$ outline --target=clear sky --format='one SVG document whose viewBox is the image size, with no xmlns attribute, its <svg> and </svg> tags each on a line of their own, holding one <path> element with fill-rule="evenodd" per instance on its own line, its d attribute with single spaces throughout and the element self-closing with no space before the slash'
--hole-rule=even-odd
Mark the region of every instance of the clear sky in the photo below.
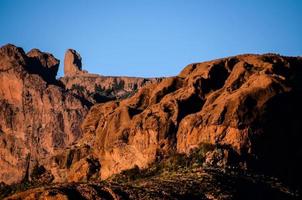
<svg viewBox="0 0 302 200">
<path fill-rule="evenodd" d="M 288 55 L 302 55 L 302 0 L 135 0 L 47 0 L 0 0 L 0 45 L 11 43 L 23 47 L 25 51 L 35 48 L 52 53 L 62 61 L 59 76 L 63 75 L 62 71 L 64 54 L 67 48 L 76 49 L 81 55 L 83 59 L 83 68 L 90 72 L 106 75 L 120 75 L 154 77 L 175 75 L 188 63 L 204 61 L 222 57 L 245 53 L 258 53 L 273 52 Z"/>
</svg>

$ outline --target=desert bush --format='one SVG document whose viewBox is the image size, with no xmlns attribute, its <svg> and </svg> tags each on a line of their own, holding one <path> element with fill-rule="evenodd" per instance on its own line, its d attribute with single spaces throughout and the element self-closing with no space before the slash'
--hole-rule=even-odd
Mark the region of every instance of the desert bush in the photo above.
<svg viewBox="0 0 302 200">
<path fill-rule="evenodd" d="M 71 90 L 75 90 L 82 93 L 86 90 L 85 89 L 83 86 L 77 84 L 73 84 L 71 88 Z"/>
<path fill-rule="evenodd" d="M 115 78 L 115 81 L 113 82 L 112 89 L 117 91 L 118 90 L 123 90 L 124 88 L 125 82 L 122 80 L 118 82 Z"/>
<path fill-rule="evenodd" d="M 101 94 L 103 94 L 105 90 L 105 88 L 100 85 L 95 84 L 95 92 Z"/>
<path fill-rule="evenodd" d="M 196 165 L 202 165 L 204 163 L 207 152 L 212 151 L 217 148 L 217 146 L 212 144 L 207 143 L 203 143 L 199 145 L 199 147 L 192 150 L 189 155 L 188 158 L 190 162 L 189 166 Z"/>
</svg>

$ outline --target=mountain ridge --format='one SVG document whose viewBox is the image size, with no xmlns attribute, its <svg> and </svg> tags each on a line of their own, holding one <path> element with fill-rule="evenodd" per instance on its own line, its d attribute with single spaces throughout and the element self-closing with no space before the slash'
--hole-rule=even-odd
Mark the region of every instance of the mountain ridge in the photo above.
<svg viewBox="0 0 302 200">
<path fill-rule="evenodd" d="M 59 61 L 51 55 L 34 49 L 26 55 L 23 50 L 12 45 L 7 45 L 0 49 L 0 65 L 1 135 L 0 152 L 3 158 L 9 158 L 14 171 L 2 172 L 0 182 L 11 176 L 9 183 L 19 182 L 34 184 L 33 180 L 40 180 L 38 186 L 52 183 L 56 185 L 66 184 L 65 189 L 55 195 L 62 195 L 69 187 L 90 199 L 84 190 L 94 193 L 89 184 L 97 184 L 105 179 L 109 180 L 106 184 L 116 184 L 110 181 L 111 177 L 127 174 L 128 179 L 134 176 L 159 177 L 157 190 L 176 173 L 183 174 L 184 179 L 195 175 L 196 170 L 219 169 L 219 175 L 212 171 L 207 171 L 204 177 L 217 175 L 222 179 L 229 177 L 231 173 L 250 171 L 272 177 L 277 177 L 281 182 L 297 191 L 301 191 L 300 180 L 302 176 L 299 161 L 302 157 L 300 144 L 302 128 L 301 124 L 302 118 L 302 58 L 285 56 L 274 54 L 245 54 L 199 63 L 188 64 L 177 76 L 151 79 L 94 76 L 82 70 L 80 54 L 73 50 L 68 50 L 67 75 L 59 80 L 55 79 Z M 199 199 L 224 199 L 214 187 L 212 197 L 202 188 Z M 267 191 L 278 199 L 277 193 L 270 191 L 270 180 L 262 190 Z M 232 190 L 232 194 L 225 199 L 233 199 L 239 194 Z M 118 179 L 117 188 L 128 181 Z M 237 175 L 233 181 L 236 186 L 241 180 Z M 40 153 L 32 153 L 33 149 L 43 153 L 45 158 L 41 159 Z M 137 180 L 139 184 L 147 184 L 145 178 Z M 86 183 L 85 189 L 78 189 L 79 183 Z M 6 165 L 7 161 L 2 160 L 3 169 L 10 169 Z M 12 147 L 21 147 L 18 152 L 10 151 Z M 52 137 L 53 143 L 49 143 L 49 139 L 42 139 L 46 136 Z M 114 197 L 114 191 L 109 199 L 119 199 L 124 197 Z M 19 155 L 23 156 L 20 163 L 16 162 Z M 184 192 L 189 194 L 194 191 L 187 188 Z M 28 121 L 23 122 L 23 115 L 27 116 Z M 297 194 L 285 198 L 295 199 Z M 50 195 L 46 189 L 42 195 Z M 255 178 L 255 183 L 261 183 L 259 179 Z M 18 134 L 15 130 L 14 125 L 18 126 Z M 30 121 L 32 116 L 36 116 L 34 121 Z M 253 183 L 243 183 L 249 185 L 253 188 Z M 213 184 L 220 182 L 216 178 Z M 280 186 L 277 191 L 285 189 Z M 176 199 L 185 198 L 178 195 Z M 76 133 L 76 139 L 71 138 Z M 103 186 L 97 190 L 104 190 Z M 196 181 L 200 184 L 209 184 Z M 223 181 L 222 185 L 228 184 Z"/>
</svg>

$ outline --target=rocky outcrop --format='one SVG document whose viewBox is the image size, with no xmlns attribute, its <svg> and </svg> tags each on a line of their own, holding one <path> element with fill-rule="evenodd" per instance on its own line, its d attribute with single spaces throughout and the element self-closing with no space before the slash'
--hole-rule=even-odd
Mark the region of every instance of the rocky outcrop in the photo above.
<svg viewBox="0 0 302 200">
<path fill-rule="evenodd" d="M 79 139 L 82 135 L 80 125 L 89 108 L 82 101 L 72 93 L 65 90 L 55 78 L 58 69 L 59 61 L 50 54 L 34 49 L 26 54 L 23 49 L 10 45 L 6 45 L 0 48 L 0 170 L 0 180 L 8 184 L 30 179 L 31 173 L 35 166 L 43 165 L 47 168 L 47 172 L 51 169 L 49 159 L 57 151 L 65 148 Z"/>
<path fill-rule="evenodd" d="M 178 76 L 168 78 L 157 84 L 150 84 L 142 88 L 133 97 L 120 101 L 110 102 L 96 105 L 91 108 L 83 124 L 84 137 L 81 142 L 93 147 L 101 165 L 100 176 L 105 178 L 115 173 L 137 166 L 144 169 L 151 163 L 176 151 L 189 154 L 191 150 L 204 143 L 218 145 L 224 149 L 223 154 L 208 153 L 209 156 L 217 158 L 232 154 L 236 155 L 233 161 L 237 167 L 246 168 L 260 169 L 287 179 L 296 180 L 302 174 L 297 171 L 300 165 L 296 162 L 302 158 L 300 145 L 298 144 L 302 137 L 302 116 L 301 91 L 302 59 L 298 57 L 287 57 L 271 54 L 263 55 L 243 55 L 201 63 L 189 64 Z M 289 177 L 289 173 L 297 175 Z M 207 162 L 211 163 L 208 157 Z"/>
<path fill-rule="evenodd" d="M 31 73 L 36 71 L 40 73 L 37 73 L 44 77 L 44 79 L 49 80 L 47 81 L 52 81 L 56 79 L 56 77 L 59 67 L 59 60 L 55 58 L 52 54 L 48 53 L 42 52 L 38 49 L 33 49 L 27 53 L 27 55 L 30 59 L 29 69 Z"/>
<path fill-rule="evenodd" d="M 68 49 L 65 54 L 64 63 L 64 75 L 67 76 L 73 76 L 82 73 L 82 59 L 79 53 L 72 49 Z"/>
<path fill-rule="evenodd" d="M 64 84 L 66 88 L 75 93 L 81 95 L 86 99 L 93 103 L 92 104 L 105 102 L 109 100 L 122 99 L 126 98 L 131 96 L 144 86 L 150 83 L 156 83 L 160 82 L 163 78 L 149 78 L 127 77 L 114 77 L 97 75 L 95 74 L 85 73 L 80 75 L 74 76 L 64 76 L 59 80 Z"/>
<path fill-rule="evenodd" d="M 98 161 L 91 157 L 89 148 L 79 146 L 69 147 L 82 137 L 81 124 L 90 106 L 96 102 L 104 102 L 121 97 L 125 98 L 147 83 L 152 80 L 140 78 L 106 77 L 91 74 L 81 71 L 81 56 L 74 50 L 68 49 L 65 56 L 65 77 L 59 82 L 56 77 L 60 61 L 51 54 L 43 52 L 37 49 L 33 49 L 26 54 L 22 49 L 12 45 L 5 45 L 0 50 L 0 165 L 0 180 L 7 184 L 30 180 L 32 172 L 37 166 L 45 169 L 45 174 L 38 175 L 55 181 L 78 180 L 87 180 L 99 171 Z M 157 82 L 161 79 L 153 79 Z"/>
<path fill-rule="evenodd" d="M 60 80 L 65 86 L 67 89 L 91 102 L 92 104 L 104 102 L 111 100 L 120 99 L 126 98 L 133 95 L 139 89 L 145 85 L 149 83 L 156 83 L 160 82 L 163 78 L 150 78 L 128 77 L 123 77 L 105 76 L 94 74 L 89 73 L 86 71 L 82 71 L 82 65 L 81 61 L 82 59 L 79 53 L 72 49 L 68 49 L 65 54 L 64 67 L 64 76 Z"/>
</svg>

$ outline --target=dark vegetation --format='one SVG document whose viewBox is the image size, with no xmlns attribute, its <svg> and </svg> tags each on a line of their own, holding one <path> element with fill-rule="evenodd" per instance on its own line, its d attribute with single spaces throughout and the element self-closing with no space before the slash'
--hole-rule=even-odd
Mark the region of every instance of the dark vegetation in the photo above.
<svg viewBox="0 0 302 200">
<path fill-rule="evenodd" d="M 203 199 L 239 200 L 244 199 L 250 200 L 259 199 L 292 200 L 298 200 L 300 197 L 297 191 L 290 189 L 277 179 L 272 177 L 245 170 L 229 168 L 220 168 L 206 165 L 207 154 L 216 151 L 222 151 L 228 147 L 225 147 L 204 143 L 195 149 L 188 155 L 175 153 L 152 164 L 147 169 L 141 169 L 137 166 L 129 170 L 126 170 L 117 175 L 112 176 L 109 180 L 103 181 L 92 179 L 90 181 L 81 183 L 71 183 L 53 184 L 48 182 L 40 183 L 29 181 L 14 185 L 8 186 L 0 183 L 0 199 L 15 193 L 42 186 L 55 195 L 59 193 L 65 195 L 70 199 L 90 199 L 91 194 L 95 194 L 105 199 L 113 199 L 114 196 L 123 199 Z M 41 179 L 47 171 L 38 165 L 31 176 L 31 180 Z M 96 164 L 92 159 L 91 163 Z"/>
</svg>

